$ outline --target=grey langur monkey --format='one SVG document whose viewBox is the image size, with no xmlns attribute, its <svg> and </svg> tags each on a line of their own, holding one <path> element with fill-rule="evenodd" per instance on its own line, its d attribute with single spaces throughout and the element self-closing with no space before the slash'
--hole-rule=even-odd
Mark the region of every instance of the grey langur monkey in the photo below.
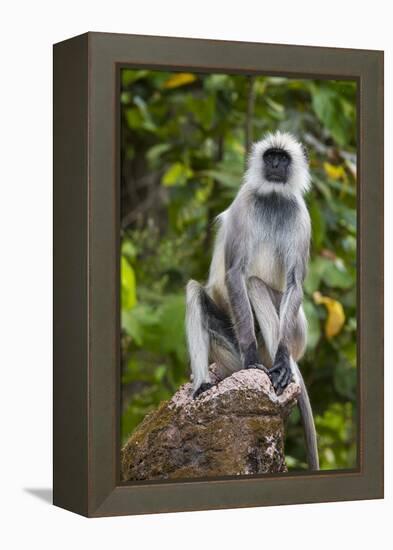
<svg viewBox="0 0 393 550">
<path fill-rule="evenodd" d="M 212 384 L 208 368 L 210 362 L 214 362 L 228 375 L 241 369 L 258 368 L 268 373 L 276 393 L 280 394 L 292 379 L 298 381 L 302 389 L 298 402 L 304 426 L 309 468 L 317 471 L 319 467 L 315 427 L 308 394 L 296 362 L 302 357 L 306 346 L 307 324 L 302 305 L 303 295 L 302 287 L 308 263 L 310 238 L 310 218 L 303 197 L 310 185 L 310 178 L 307 154 L 303 147 L 291 134 L 276 132 L 253 145 L 243 183 L 229 208 L 217 217 L 218 229 L 207 285 L 203 286 L 191 279 L 187 286 L 186 332 L 193 380 L 194 398 L 210 388 Z"/>
</svg>

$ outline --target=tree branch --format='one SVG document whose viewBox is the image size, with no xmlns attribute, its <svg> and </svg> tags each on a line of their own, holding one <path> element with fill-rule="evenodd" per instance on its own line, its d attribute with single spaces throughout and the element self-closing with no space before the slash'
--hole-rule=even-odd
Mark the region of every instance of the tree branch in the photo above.
<svg viewBox="0 0 393 550">
<path fill-rule="evenodd" d="M 247 99 L 247 110 L 246 119 L 245 132 L 246 162 L 248 155 L 250 152 L 253 141 L 253 124 L 255 101 L 255 76 L 248 76 Z"/>
</svg>

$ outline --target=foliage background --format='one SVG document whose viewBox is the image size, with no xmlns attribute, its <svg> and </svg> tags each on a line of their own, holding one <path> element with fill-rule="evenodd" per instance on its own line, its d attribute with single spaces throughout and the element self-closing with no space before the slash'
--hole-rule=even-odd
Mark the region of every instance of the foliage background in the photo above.
<svg viewBox="0 0 393 550">
<path fill-rule="evenodd" d="M 264 132 L 279 129 L 292 132 L 308 146 L 313 185 L 307 199 L 312 221 L 312 243 L 310 267 L 305 286 L 305 309 L 309 324 L 309 343 L 301 367 L 310 394 L 316 420 L 322 469 L 350 468 L 356 466 L 356 406 L 357 384 L 356 355 L 356 83 L 351 81 L 323 81 L 237 75 L 176 73 L 128 69 L 121 72 L 121 267 L 122 436 L 123 442 L 146 414 L 171 395 L 189 377 L 184 328 L 184 287 L 189 278 L 206 280 L 214 237 L 213 220 L 233 199 L 241 182 L 247 151 L 253 139 L 259 139 Z M 290 415 L 285 452 L 289 469 L 306 468 L 300 419 L 297 410 Z"/>
</svg>

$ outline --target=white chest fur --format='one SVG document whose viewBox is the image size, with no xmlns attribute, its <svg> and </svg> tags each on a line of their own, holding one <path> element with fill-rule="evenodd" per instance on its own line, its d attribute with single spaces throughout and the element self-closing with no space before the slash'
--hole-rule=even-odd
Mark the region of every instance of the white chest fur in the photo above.
<svg viewBox="0 0 393 550">
<path fill-rule="evenodd" d="M 284 267 L 277 249 L 266 241 L 261 241 L 255 248 L 255 250 L 248 264 L 246 269 L 248 277 L 255 276 L 259 278 L 272 288 L 279 291 L 284 291 L 286 282 L 286 275 Z"/>
</svg>

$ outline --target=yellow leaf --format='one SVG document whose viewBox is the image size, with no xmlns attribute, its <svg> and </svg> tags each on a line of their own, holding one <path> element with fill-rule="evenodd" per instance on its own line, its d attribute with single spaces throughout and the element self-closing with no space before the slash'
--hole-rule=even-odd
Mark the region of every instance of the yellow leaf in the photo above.
<svg viewBox="0 0 393 550">
<path fill-rule="evenodd" d="M 323 166 L 326 173 L 329 178 L 336 181 L 337 180 L 345 180 L 346 176 L 346 174 L 343 166 L 339 166 L 333 165 L 328 162 L 324 162 Z"/>
<path fill-rule="evenodd" d="M 168 79 L 164 82 L 163 87 L 169 89 L 178 87 L 186 85 L 191 83 L 195 81 L 197 78 L 194 74 L 190 73 L 175 73 Z"/>
<path fill-rule="evenodd" d="M 332 338 L 340 332 L 345 322 L 345 317 L 344 310 L 341 303 L 327 296 L 323 296 L 320 292 L 316 291 L 313 295 L 314 301 L 317 304 L 322 304 L 326 307 L 328 315 L 325 326 L 325 334 L 328 339 Z"/>
</svg>

